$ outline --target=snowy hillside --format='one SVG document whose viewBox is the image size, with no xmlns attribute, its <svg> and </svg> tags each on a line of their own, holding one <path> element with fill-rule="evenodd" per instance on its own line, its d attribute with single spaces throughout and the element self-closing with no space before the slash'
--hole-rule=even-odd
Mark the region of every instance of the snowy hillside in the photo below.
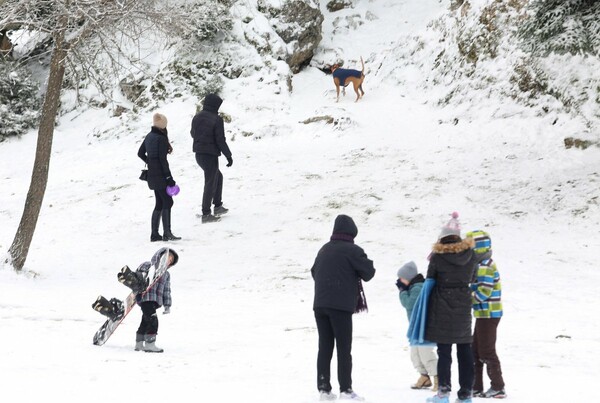
<svg viewBox="0 0 600 403">
<path fill-rule="evenodd" d="M 281 64 L 225 82 L 222 110 L 233 119 L 225 126 L 234 161 L 232 168 L 224 168 L 224 203 L 231 211 L 218 224 L 202 225 L 195 215 L 200 211 L 203 176 L 193 157 L 189 126 L 198 100 L 189 93 L 164 103 L 159 110 L 167 116 L 174 153 L 169 156 L 172 171 L 181 189 L 173 208 L 173 232 L 184 239 L 170 244 L 181 256 L 172 272 L 173 306 L 171 315 L 161 315 L 157 342 L 165 354 L 143 354 L 132 350 L 141 313 L 136 308 L 104 347 L 92 346 L 92 336 L 104 319 L 90 307 L 97 296 L 124 298 L 127 291 L 115 276 L 124 264 L 135 268 L 165 243 L 149 243 L 153 193 L 137 178 L 143 165 L 135 154 L 150 126 L 152 110 L 138 121 L 115 118 L 105 109 L 74 110 L 62 116 L 56 131 L 47 192 L 26 266 L 27 275 L 17 275 L 8 265 L 0 266 L 1 401 L 127 402 L 131 399 L 208 402 L 317 402 L 316 379 L 317 334 L 312 309 L 313 285 L 309 270 L 319 247 L 329 239 L 336 214 L 349 214 L 360 229 L 356 241 L 374 262 L 377 274 L 365 287 L 370 313 L 354 315 L 353 370 L 354 389 L 371 403 L 424 402 L 431 392 L 409 389 L 417 376 L 411 365 L 406 334 L 408 324 L 395 285 L 397 268 L 412 259 L 425 274 L 430 248 L 449 213 L 459 211 L 464 230 L 483 228 L 492 236 L 495 259 L 502 276 L 505 314 L 499 326 L 498 345 L 509 402 L 585 402 L 599 373 L 600 327 L 595 311 L 600 219 L 600 148 L 565 150 L 563 138 L 582 131 L 582 123 L 564 112 L 542 115 L 506 98 L 486 100 L 481 109 L 462 103 L 437 104 L 447 89 L 424 82 L 431 74 L 428 50 L 437 39 L 427 25 L 447 12 L 447 4 L 438 0 L 355 0 L 353 8 L 331 13 L 323 5 L 323 39 L 311 66 L 294 76 L 290 95 L 280 79 L 290 74 Z M 1 143 L 0 254 L 5 255 L 17 228 L 29 184 L 37 135 L 33 132 Z M 365 97 L 355 104 L 351 87 L 336 104 L 333 82 L 317 67 L 341 56 L 349 67 L 359 68 L 361 55 L 366 62 Z M 318 116 L 331 116 L 336 124 L 301 122 Z M 457 386 L 457 364 L 453 366 L 453 384 Z M 257 6 L 248 0 L 249 11 Z"/>
</svg>

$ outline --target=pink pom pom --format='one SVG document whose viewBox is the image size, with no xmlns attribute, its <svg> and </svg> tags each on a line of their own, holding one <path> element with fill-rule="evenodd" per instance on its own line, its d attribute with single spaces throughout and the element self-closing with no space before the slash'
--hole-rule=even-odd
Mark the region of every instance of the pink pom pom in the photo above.
<svg viewBox="0 0 600 403">
<path fill-rule="evenodd" d="M 459 217 L 459 213 L 455 211 L 451 214 L 452 218 L 457 219 Z"/>
</svg>

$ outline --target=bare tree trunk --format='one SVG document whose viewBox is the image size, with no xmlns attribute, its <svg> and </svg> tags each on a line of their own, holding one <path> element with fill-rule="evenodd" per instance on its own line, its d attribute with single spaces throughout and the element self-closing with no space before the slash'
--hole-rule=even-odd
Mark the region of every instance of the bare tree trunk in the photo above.
<svg viewBox="0 0 600 403">
<path fill-rule="evenodd" d="M 47 184 L 49 167 L 56 115 L 59 107 L 60 96 L 65 70 L 65 62 L 67 51 L 63 46 L 64 30 L 59 28 L 55 37 L 54 49 L 51 57 L 49 78 L 40 120 L 35 158 L 30 185 L 20 223 L 9 251 L 13 266 L 17 272 L 22 270 L 27 257 L 40 212 Z M 62 28 L 66 26 L 66 21 L 63 20 Z"/>
</svg>

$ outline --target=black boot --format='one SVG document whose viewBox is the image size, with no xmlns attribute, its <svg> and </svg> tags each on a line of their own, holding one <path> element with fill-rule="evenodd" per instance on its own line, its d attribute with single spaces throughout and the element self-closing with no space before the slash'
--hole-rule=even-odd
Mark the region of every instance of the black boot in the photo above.
<svg viewBox="0 0 600 403">
<path fill-rule="evenodd" d="M 161 215 L 161 211 L 157 210 L 153 210 L 151 222 L 151 242 L 159 241 L 163 240 L 163 238 L 159 233 L 159 226 Z"/>
<path fill-rule="evenodd" d="M 209 223 L 221 221 L 219 216 L 215 216 L 210 214 L 205 214 L 207 215 L 202 215 L 201 219 L 203 224 L 205 223 Z"/>
<path fill-rule="evenodd" d="M 218 206 L 215 206 L 214 209 L 214 214 L 215 216 L 219 216 L 227 213 L 229 209 L 226 208 L 222 205 Z"/>
<path fill-rule="evenodd" d="M 182 238 L 176 236 L 172 234 L 171 229 L 171 209 L 163 209 L 162 212 L 163 232 L 164 232 L 163 236 L 163 240 L 166 241 L 172 241 L 179 240 Z"/>
</svg>

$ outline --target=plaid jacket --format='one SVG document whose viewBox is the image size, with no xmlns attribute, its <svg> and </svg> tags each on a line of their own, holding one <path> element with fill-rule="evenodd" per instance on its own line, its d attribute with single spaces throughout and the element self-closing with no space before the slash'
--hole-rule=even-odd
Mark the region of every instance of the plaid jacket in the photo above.
<svg viewBox="0 0 600 403">
<path fill-rule="evenodd" d="M 481 262 L 478 267 L 476 280 L 471 286 L 473 293 L 473 309 L 475 318 L 498 318 L 502 317 L 503 313 L 501 298 L 501 285 L 500 276 L 495 263 L 492 259 L 488 259 Z"/>
<path fill-rule="evenodd" d="M 160 306 L 170 307 L 172 303 L 170 281 L 170 274 L 168 270 L 161 277 L 141 298 L 137 298 L 138 303 L 150 301 L 155 301 Z M 143 262 L 137 270 L 147 273 L 151 265 L 151 262 Z"/>
</svg>

